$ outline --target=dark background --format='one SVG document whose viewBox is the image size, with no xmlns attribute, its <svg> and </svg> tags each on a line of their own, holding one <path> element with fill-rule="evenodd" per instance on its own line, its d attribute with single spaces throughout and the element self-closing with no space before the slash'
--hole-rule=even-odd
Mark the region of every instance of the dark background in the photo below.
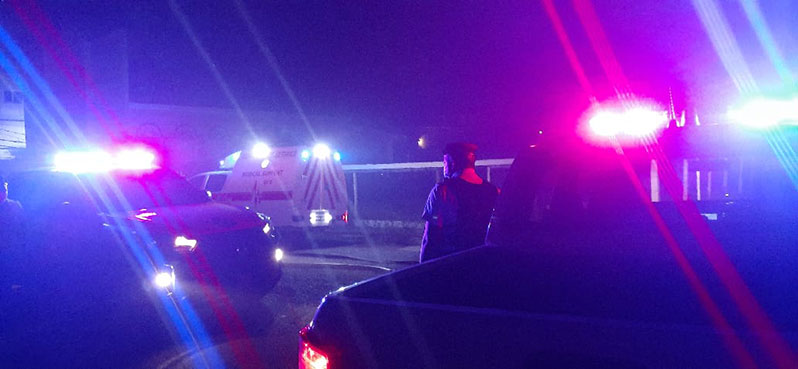
<svg viewBox="0 0 798 369">
<path fill-rule="evenodd" d="M 537 139 L 538 131 L 571 127 L 588 105 L 588 96 L 579 86 L 541 1 L 378 2 L 340 1 L 100 1 L 14 0 L 1 3 L 3 25 L 34 61 L 46 66 L 50 57 L 20 19 L 20 12 L 37 14 L 50 21 L 70 49 L 80 54 L 81 45 L 121 31 L 127 56 L 127 97 L 131 102 L 254 110 L 299 114 L 298 106 L 309 116 L 342 117 L 348 130 L 373 129 L 372 141 L 397 134 L 389 160 L 438 159 L 440 146 L 450 137 L 478 142 L 485 157 L 511 157 L 520 146 Z M 707 0 L 675 0 L 663 1 L 610 0 L 592 2 L 611 48 L 635 93 L 667 105 L 670 87 L 678 110 L 693 110 L 708 114 L 723 112 L 741 96 L 721 62 L 693 6 Z M 783 84 L 738 2 L 717 1 L 750 69 L 763 90 Z M 554 1 L 556 7 L 599 100 L 614 96 L 616 89 L 603 72 L 575 10 L 585 1 Z M 791 32 L 798 4 L 790 1 L 769 1 L 759 3 L 778 47 L 790 66 L 795 65 L 796 38 Z M 455 130 L 432 142 L 427 150 L 417 148 L 415 143 L 420 135 Z M 324 119 L 309 119 L 310 127 L 324 129 Z M 275 63 L 271 63 L 258 44 L 268 47 Z M 292 100 L 280 78 L 287 82 L 296 99 Z M 304 124 L 296 124 L 296 130 L 308 130 Z M 353 158 L 367 157 L 355 152 Z"/>
</svg>

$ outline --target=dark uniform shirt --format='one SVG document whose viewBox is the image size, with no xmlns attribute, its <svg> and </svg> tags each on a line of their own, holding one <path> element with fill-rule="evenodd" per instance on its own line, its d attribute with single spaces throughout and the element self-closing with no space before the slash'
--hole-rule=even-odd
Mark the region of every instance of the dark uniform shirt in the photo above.
<svg viewBox="0 0 798 369">
<path fill-rule="evenodd" d="M 5 252 L 10 248 L 14 247 L 22 241 L 23 234 L 23 209 L 19 202 L 9 199 L 5 199 L 4 201 L 0 201 L 0 253 Z"/>
<path fill-rule="evenodd" d="M 473 184 L 459 178 L 448 178 L 434 187 L 430 193 L 423 212 L 422 217 L 427 222 L 422 242 L 420 261 L 424 261 L 484 244 L 487 229 L 498 193 L 497 187 L 485 181 L 481 184 Z"/>
<path fill-rule="evenodd" d="M 20 203 L 14 200 L 6 199 L 0 202 L 0 226 L 11 226 L 16 225 L 22 222 L 23 211 Z"/>
</svg>

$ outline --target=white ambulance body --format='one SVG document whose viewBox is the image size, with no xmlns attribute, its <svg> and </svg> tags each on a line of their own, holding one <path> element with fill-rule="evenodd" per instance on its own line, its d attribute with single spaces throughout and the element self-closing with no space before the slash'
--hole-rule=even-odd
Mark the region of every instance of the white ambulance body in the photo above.
<svg viewBox="0 0 798 369">
<path fill-rule="evenodd" d="M 210 192 L 214 199 L 243 207 L 247 207 L 270 217 L 273 224 L 277 226 L 327 226 L 348 221 L 347 205 L 348 201 L 346 182 L 338 153 L 331 150 L 326 145 L 320 144 L 309 150 L 300 146 L 271 148 L 259 143 L 250 151 L 236 152 L 220 162 L 221 170 L 203 173 L 194 176 L 189 180 L 199 187 Z"/>
</svg>

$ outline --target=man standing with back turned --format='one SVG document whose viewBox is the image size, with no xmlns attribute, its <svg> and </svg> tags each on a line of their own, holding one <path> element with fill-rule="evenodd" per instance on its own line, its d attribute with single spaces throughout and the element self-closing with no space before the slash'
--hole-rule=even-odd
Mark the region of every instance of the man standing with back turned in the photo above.
<svg viewBox="0 0 798 369">
<path fill-rule="evenodd" d="M 445 179 L 433 188 L 426 203 L 422 217 L 426 222 L 420 254 L 420 263 L 449 254 L 482 245 L 484 241 L 496 198 L 499 192 L 498 188 L 479 177 L 475 170 L 475 166 L 477 145 L 468 143 L 449 143 L 443 151 L 444 175 Z"/>
<path fill-rule="evenodd" d="M 23 210 L 19 202 L 12 200 L 8 198 L 8 184 L 4 178 L 0 175 L 0 253 L 3 253 L 17 243 L 22 241 L 23 231 L 22 227 L 23 223 Z"/>
</svg>

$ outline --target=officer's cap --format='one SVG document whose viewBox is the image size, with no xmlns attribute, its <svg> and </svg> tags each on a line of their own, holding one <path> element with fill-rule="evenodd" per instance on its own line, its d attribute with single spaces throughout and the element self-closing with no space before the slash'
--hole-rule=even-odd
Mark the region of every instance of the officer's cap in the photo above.
<svg viewBox="0 0 798 369">
<path fill-rule="evenodd" d="M 474 144 L 465 142 L 453 142 L 455 143 L 450 143 L 446 145 L 443 151 L 443 154 L 454 155 L 463 155 L 476 152 L 478 148 L 478 146 Z"/>
</svg>

